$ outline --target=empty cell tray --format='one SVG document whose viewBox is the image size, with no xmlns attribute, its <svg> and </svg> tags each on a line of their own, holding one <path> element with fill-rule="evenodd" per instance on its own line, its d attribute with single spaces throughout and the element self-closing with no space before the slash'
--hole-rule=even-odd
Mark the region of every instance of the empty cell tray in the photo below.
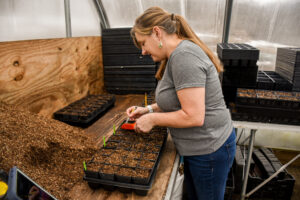
<svg viewBox="0 0 300 200">
<path fill-rule="evenodd" d="M 89 125 L 96 119 L 105 113 L 108 109 L 114 105 L 115 101 L 115 96 L 113 95 L 89 95 L 79 100 L 74 102 L 63 108 L 59 110 L 54 113 L 54 118 L 60 121 L 68 123 L 72 125 L 81 126 L 85 126 Z"/>
</svg>

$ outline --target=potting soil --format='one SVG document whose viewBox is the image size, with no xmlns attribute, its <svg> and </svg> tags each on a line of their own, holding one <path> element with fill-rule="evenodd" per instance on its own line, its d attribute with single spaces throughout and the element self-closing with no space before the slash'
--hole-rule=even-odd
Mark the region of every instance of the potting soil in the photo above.
<svg viewBox="0 0 300 200">
<path fill-rule="evenodd" d="M 89 138 L 82 129 L 76 128 L 55 120 L 43 117 L 20 108 L 0 102 L 0 168 L 8 172 L 14 165 L 19 168 L 32 179 L 40 185 L 59 200 L 65 200 L 70 199 L 68 193 L 75 184 L 82 181 L 83 171 L 83 162 L 95 154 L 97 147 L 94 145 L 93 138 Z"/>
</svg>

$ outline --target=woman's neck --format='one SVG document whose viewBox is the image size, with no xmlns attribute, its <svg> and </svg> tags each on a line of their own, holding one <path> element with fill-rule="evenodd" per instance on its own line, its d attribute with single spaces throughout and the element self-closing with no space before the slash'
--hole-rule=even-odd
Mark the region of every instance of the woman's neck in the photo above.
<svg viewBox="0 0 300 200">
<path fill-rule="evenodd" d="M 169 60 L 169 58 L 173 52 L 183 39 L 177 38 L 179 37 L 175 34 L 171 34 L 173 35 L 167 35 L 169 36 L 165 37 L 165 41 L 166 53 L 168 58 Z"/>
</svg>

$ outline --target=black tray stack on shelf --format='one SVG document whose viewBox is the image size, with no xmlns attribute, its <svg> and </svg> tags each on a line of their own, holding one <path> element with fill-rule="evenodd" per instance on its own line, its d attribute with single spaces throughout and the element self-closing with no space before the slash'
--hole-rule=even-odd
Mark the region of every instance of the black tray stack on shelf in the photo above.
<svg viewBox="0 0 300 200">
<path fill-rule="evenodd" d="M 232 120 L 243 121 L 263 122 L 270 123 L 285 124 L 300 125 L 300 92 L 284 91 L 261 90 L 257 89 L 248 89 L 238 88 L 237 91 L 236 104 L 231 107 Z"/>
<path fill-rule="evenodd" d="M 291 91 L 292 89 L 292 84 L 276 72 L 274 71 L 258 71 L 257 77 L 256 88 L 257 89 L 273 90 L 282 91 Z"/>
<path fill-rule="evenodd" d="M 265 148 L 261 148 L 257 149 L 255 148 L 253 152 L 252 157 L 253 161 L 251 162 L 249 175 L 248 177 L 247 192 L 249 192 L 272 175 L 282 167 L 282 165 L 271 149 Z M 294 187 L 295 181 L 294 177 L 285 170 L 281 172 L 269 182 L 251 195 L 249 199 L 254 199 L 261 198 L 281 200 L 287 200 L 291 199 Z M 236 153 L 233 167 L 234 167 L 235 180 L 236 184 L 235 193 L 240 193 L 242 186 L 243 175 L 244 173 L 247 154 L 247 147 L 237 145 Z"/>
<path fill-rule="evenodd" d="M 238 87 L 249 88 L 256 88 L 256 83 L 258 67 L 256 63 L 259 58 L 259 50 L 247 44 L 229 43 L 219 43 L 217 46 L 217 53 L 219 58 L 224 66 L 224 71 L 222 81 L 222 87 L 225 100 L 228 106 L 230 102 L 235 102 L 236 91 Z"/>
<path fill-rule="evenodd" d="M 290 82 L 293 86 L 292 90 L 295 91 L 300 91 L 300 48 L 279 48 L 278 47 L 277 52 L 275 71 Z"/>
<path fill-rule="evenodd" d="M 115 134 L 110 137 L 106 143 L 106 146 L 101 148 L 87 164 L 87 168 L 84 172 L 84 180 L 86 180 L 91 188 L 95 189 L 101 187 L 108 190 L 112 190 L 117 189 L 121 192 L 125 192 L 125 193 L 133 191 L 139 195 L 145 196 L 151 188 L 158 168 L 162 152 L 167 139 L 167 132 L 166 128 L 156 127 L 149 133 L 145 134 L 137 133 L 133 131 L 123 130 L 120 127 L 116 130 Z"/>
<path fill-rule="evenodd" d="M 113 106 L 114 106 L 115 100 L 115 96 L 110 94 L 103 94 L 101 95 L 89 95 L 81 99 L 74 102 L 63 108 L 59 110 L 54 113 L 54 119 L 67 123 L 71 125 L 83 127 L 86 127 L 90 125 L 96 120 L 104 114 L 107 110 Z"/>
<path fill-rule="evenodd" d="M 104 84 L 105 88 L 109 93 L 118 94 L 142 94 L 146 92 L 149 92 L 155 89 L 157 83 L 155 78 L 155 74 L 157 69 L 158 64 L 153 62 L 152 58 L 149 55 L 143 56 L 140 49 L 136 48 L 130 35 L 131 28 L 114 28 L 110 29 L 102 29 L 102 45 L 104 73 Z"/>
</svg>

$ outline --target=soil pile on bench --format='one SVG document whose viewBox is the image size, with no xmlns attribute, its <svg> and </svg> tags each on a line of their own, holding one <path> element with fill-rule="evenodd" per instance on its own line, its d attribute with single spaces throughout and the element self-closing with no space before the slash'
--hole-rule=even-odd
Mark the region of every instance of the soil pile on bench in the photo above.
<svg viewBox="0 0 300 200">
<path fill-rule="evenodd" d="M 55 120 L 46 118 L 17 107 L 5 104 L 0 102 L 0 167 L 8 172 L 11 167 L 16 166 L 28 175 L 32 179 L 60 200 L 69 199 L 68 193 L 75 184 L 82 180 L 83 174 L 83 161 L 88 160 L 95 153 L 97 148 L 92 138 L 87 137 L 84 131 Z"/>
</svg>

